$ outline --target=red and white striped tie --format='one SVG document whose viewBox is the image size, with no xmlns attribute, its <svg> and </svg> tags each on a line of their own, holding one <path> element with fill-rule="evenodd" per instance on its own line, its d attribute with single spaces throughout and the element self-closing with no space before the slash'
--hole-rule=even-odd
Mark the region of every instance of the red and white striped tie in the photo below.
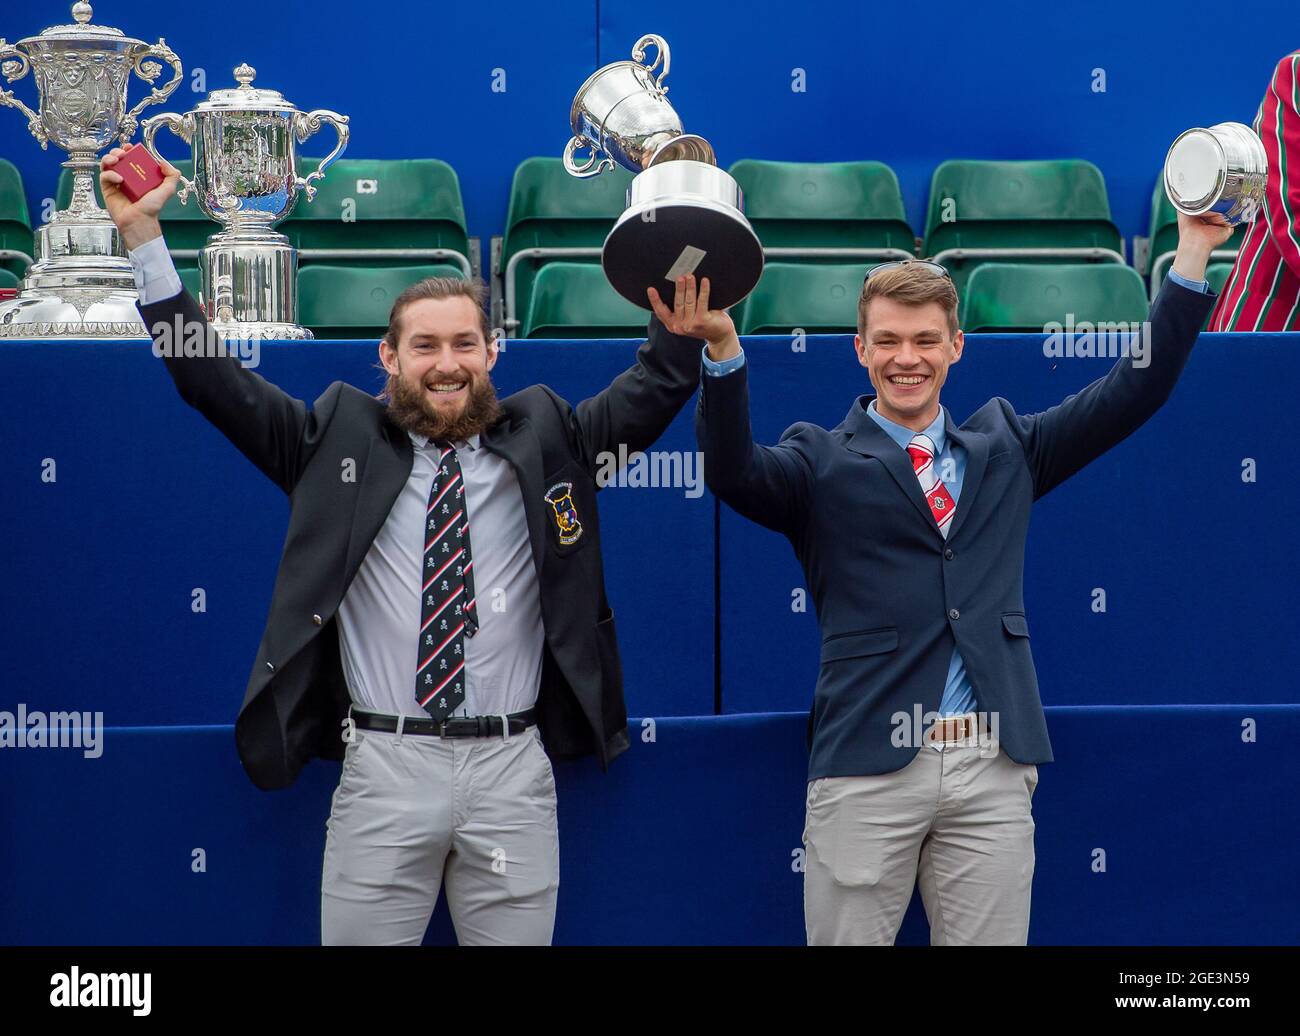
<svg viewBox="0 0 1300 1036">
<path fill-rule="evenodd" d="M 938 476 L 935 463 L 936 448 L 934 443 L 925 433 L 916 433 L 906 449 L 912 460 L 914 469 L 935 520 L 942 534 L 946 538 L 956 510 L 956 504 L 949 492 Z"/>
</svg>

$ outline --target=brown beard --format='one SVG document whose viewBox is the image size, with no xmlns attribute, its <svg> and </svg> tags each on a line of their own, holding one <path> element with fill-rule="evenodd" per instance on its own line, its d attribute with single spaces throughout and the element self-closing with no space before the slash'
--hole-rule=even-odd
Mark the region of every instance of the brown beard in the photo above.
<svg viewBox="0 0 1300 1036">
<path fill-rule="evenodd" d="M 490 378 L 486 375 L 475 375 L 470 378 L 468 401 L 458 416 L 448 419 L 437 412 L 422 387 L 418 389 L 412 388 L 398 375 L 389 374 L 384 394 L 389 400 L 387 410 L 389 418 L 403 430 L 424 436 L 431 440 L 450 441 L 465 439 L 481 433 L 500 419 L 503 414 Z"/>
</svg>

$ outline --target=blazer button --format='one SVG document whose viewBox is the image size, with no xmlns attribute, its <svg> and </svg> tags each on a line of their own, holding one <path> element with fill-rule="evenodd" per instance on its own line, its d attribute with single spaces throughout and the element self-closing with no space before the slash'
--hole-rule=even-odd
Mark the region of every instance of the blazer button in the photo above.
<svg viewBox="0 0 1300 1036">
<path fill-rule="evenodd" d="M 314 625 L 318 626 L 322 626 L 322 617 L 318 614 L 313 614 L 312 619 Z"/>
<path fill-rule="evenodd" d="M 272 662 L 268 661 L 266 664 L 268 670 L 273 671 L 275 668 Z"/>
<path fill-rule="evenodd" d="M 950 619 L 955 620 L 959 619 L 960 613 L 958 609 L 952 608 L 948 614 Z"/>
<path fill-rule="evenodd" d="M 954 557 L 954 553 L 952 549 L 948 547 L 945 551 L 944 555 L 945 559 L 950 560 Z"/>
</svg>

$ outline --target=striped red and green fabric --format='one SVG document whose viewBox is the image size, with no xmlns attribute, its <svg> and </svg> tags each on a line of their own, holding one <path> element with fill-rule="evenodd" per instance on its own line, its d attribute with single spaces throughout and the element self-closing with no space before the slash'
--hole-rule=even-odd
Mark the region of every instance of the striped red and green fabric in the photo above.
<svg viewBox="0 0 1300 1036">
<path fill-rule="evenodd" d="M 1280 60 L 1253 124 L 1268 155 L 1266 204 L 1244 239 L 1232 271 L 1219 297 L 1207 328 L 1211 331 L 1283 331 L 1300 329 L 1300 132 L 1300 50 Z"/>
</svg>

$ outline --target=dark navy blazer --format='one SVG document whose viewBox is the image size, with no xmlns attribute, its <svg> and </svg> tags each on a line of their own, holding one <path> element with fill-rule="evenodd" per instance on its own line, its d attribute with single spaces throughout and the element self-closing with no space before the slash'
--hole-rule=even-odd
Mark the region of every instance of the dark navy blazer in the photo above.
<svg viewBox="0 0 1300 1036">
<path fill-rule="evenodd" d="M 810 779 L 898 771 L 916 756 L 916 738 L 897 748 L 891 741 L 895 713 L 937 712 L 955 642 L 964 660 L 980 712 L 996 713 L 1001 748 L 1015 762 L 1037 764 L 1053 760 L 1033 662 L 1023 598 L 1024 551 L 1032 503 L 1138 429 L 1165 403 L 1185 366 L 1205 317 L 1218 298 L 1166 280 L 1150 311 L 1149 365 L 1135 368 L 1131 356 L 1121 357 L 1107 375 L 1042 413 L 1018 415 L 1006 398 L 994 397 L 958 428 L 944 408 L 947 433 L 969 453 L 957 514 L 945 541 L 931 514 L 908 456 L 865 412 L 873 396 L 859 396 L 843 422 L 830 431 L 804 421 L 789 427 L 776 446 L 754 445 L 749 423 L 747 364 L 724 376 L 705 376 L 695 422 L 709 489 L 740 514 L 788 537 L 803 568 L 820 626 L 823 644 L 810 724 Z"/>
</svg>

